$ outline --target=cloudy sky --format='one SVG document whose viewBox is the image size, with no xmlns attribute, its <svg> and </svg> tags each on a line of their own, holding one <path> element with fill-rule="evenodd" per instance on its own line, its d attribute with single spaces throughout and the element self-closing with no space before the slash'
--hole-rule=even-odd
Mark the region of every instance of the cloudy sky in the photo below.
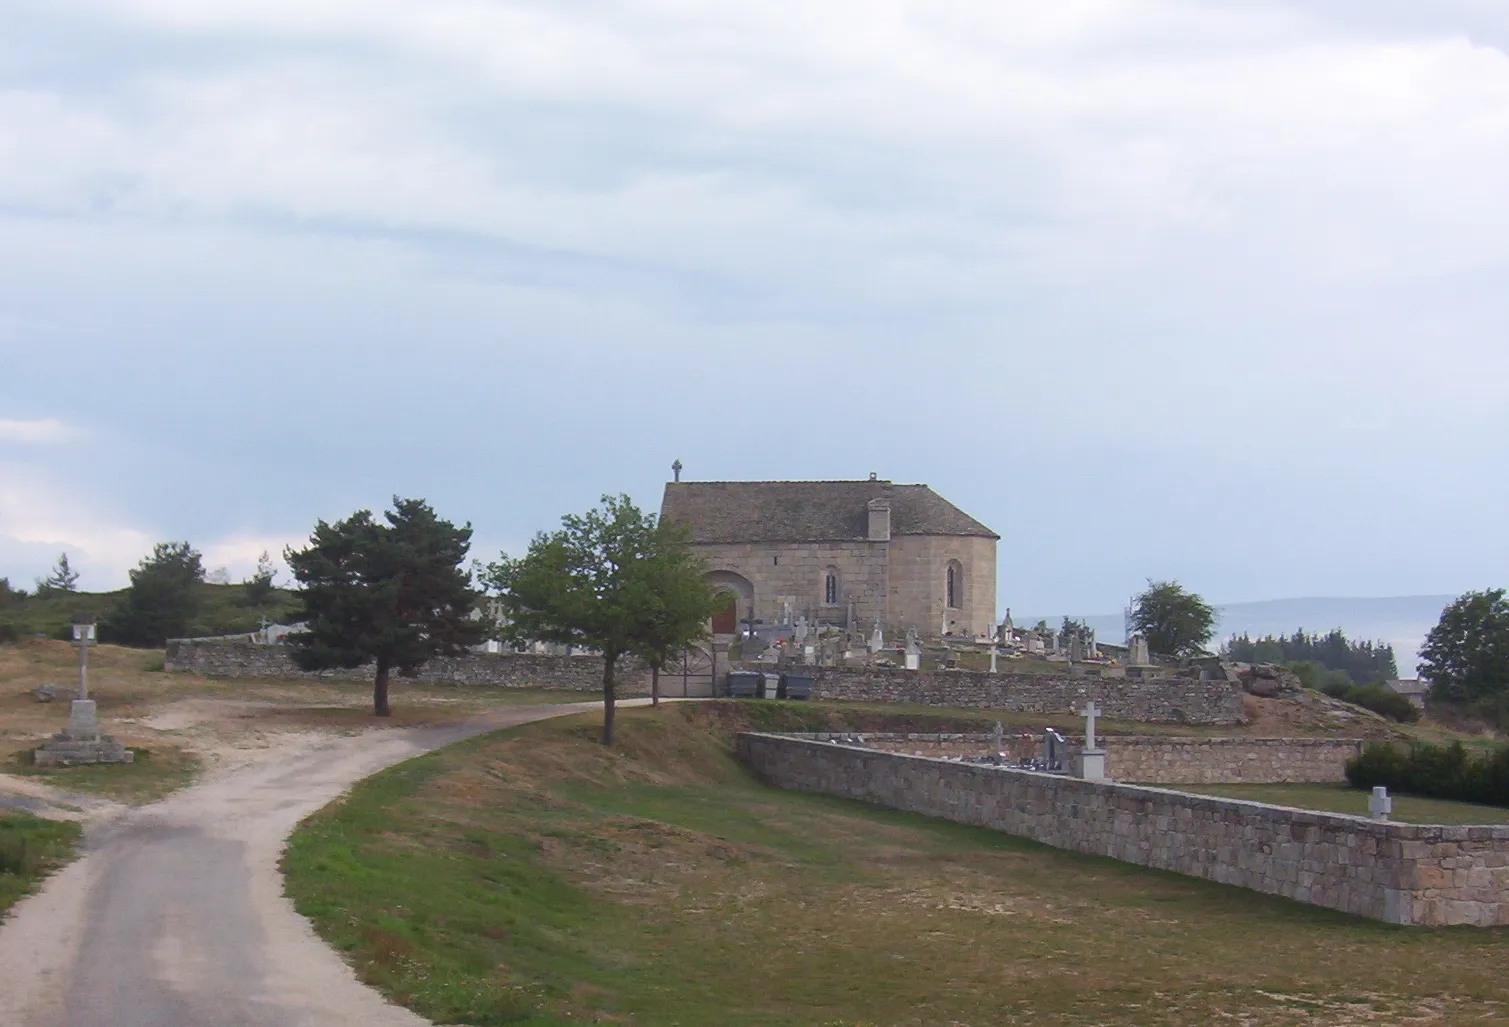
<svg viewBox="0 0 1509 1027">
<path fill-rule="evenodd" d="M 928 483 L 1002 533 L 1000 600 L 1019 609 L 1112 610 L 1148 576 L 1176 577 L 1214 600 L 1447 593 L 1509 581 L 1509 6 L 1501 0 L 814 2 L 638 0 L 0 0 L 0 574 L 27 584 L 66 548 L 92 588 L 116 587 L 154 540 L 187 538 L 238 576 L 313 524 L 405 493 L 476 526 L 481 549 L 511 548 L 610 490 L 655 506 L 673 458 L 695 479 L 886 477 Z"/>
</svg>

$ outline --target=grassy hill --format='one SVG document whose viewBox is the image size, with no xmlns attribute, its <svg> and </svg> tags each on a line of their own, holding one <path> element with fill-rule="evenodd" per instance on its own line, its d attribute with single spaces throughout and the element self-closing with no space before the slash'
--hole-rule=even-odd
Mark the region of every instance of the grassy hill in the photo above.
<svg viewBox="0 0 1509 1027">
<path fill-rule="evenodd" d="M 1001 833 L 759 784 L 731 756 L 733 733 L 764 726 L 761 703 L 625 709 L 616 748 L 599 746 L 592 716 L 549 721 L 461 743 L 379 773 L 305 822 L 292 837 L 283 865 L 289 895 L 365 982 L 438 1023 L 548 1027 L 593 1023 L 767 1027 L 929 1027 L 934 1025 L 1245 1024 L 1252 1027 L 1417 1022 L 1448 1024 L 1500 1021 L 1509 932 L 1403 929 L 1209 882 L 1049 848 Z"/>
<path fill-rule="evenodd" d="M 60 639 L 71 639 L 71 624 L 103 619 L 126 592 L 120 591 L 99 593 L 53 591 L 13 598 L 0 607 L 0 641 L 36 636 Z M 231 634 L 256 630 L 263 615 L 270 621 L 286 623 L 298 606 L 297 594 L 289 590 L 277 589 L 268 603 L 258 606 L 248 605 L 245 586 L 240 584 L 222 585 L 199 583 L 199 611 L 186 633 L 190 636 Z"/>
</svg>

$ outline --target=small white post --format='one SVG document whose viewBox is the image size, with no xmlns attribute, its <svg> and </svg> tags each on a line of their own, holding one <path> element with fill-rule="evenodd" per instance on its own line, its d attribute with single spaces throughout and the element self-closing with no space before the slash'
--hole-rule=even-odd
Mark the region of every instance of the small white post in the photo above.
<svg viewBox="0 0 1509 1027">
<path fill-rule="evenodd" d="M 1375 786 L 1369 799 L 1369 810 L 1374 820 L 1386 822 L 1392 810 L 1392 801 L 1385 786 Z"/>
<path fill-rule="evenodd" d="M 993 645 L 990 651 L 990 664 L 989 671 L 992 675 L 997 673 L 997 667 L 998 649 Z"/>
<path fill-rule="evenodd" d="M 91 624 L 74 624 L 73 629 L 73 636 L 79 647 L 80 654 L 79 665 L 80 685 L 78 698 L 82 700 L 88 699 L 87 665 L 88 646 L 95 633 L 95 626 Z"/>
<path fill-rule="evenodd" d="M 1096 718 L 1101 714 L 1092 699 L 1085 707 L 1084 714 L 1086 721 L 1086 748 L 1092 750 L 1097 749 L 1095 730 Z"/>
</svg>

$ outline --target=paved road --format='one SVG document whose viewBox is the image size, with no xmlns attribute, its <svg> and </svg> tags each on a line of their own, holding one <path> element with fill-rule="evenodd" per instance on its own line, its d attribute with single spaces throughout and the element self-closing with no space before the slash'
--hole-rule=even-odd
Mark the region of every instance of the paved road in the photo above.
<svg viewBox="0 0 1509 1027">
<path fill-rule="evenodd" d="M 276 864 L 285 838 L 300 820 L 364 777 L 398 761 L 481 732 L 596 707 L 589 703 L 508 709 L 453 726 L 372 732 L 350 736 L 295 736 L 253 753 L 161 803 L 120 812 L 86 828 L 86 855 L 50 880 L 42 892 L 22 902 L 0 929 L 0 1026 L 17 1027 L 417 1027 L 428 1022 L 387 1002 L 362 984 L 284 899 Z"/>
</svg>

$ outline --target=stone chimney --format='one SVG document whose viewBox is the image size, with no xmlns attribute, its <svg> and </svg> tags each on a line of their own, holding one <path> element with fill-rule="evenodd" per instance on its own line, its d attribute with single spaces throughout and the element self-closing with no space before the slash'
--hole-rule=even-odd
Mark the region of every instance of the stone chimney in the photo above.
<svg viewBox="0 0 1509 1027">
<path fill-rule="evenodd" d="M 868 502 L 868 537 L 870 541 L 889 542 L 891 535 L 890 512 L 890 504 L 888 499 L 874 499 Z"/>
</svg>

